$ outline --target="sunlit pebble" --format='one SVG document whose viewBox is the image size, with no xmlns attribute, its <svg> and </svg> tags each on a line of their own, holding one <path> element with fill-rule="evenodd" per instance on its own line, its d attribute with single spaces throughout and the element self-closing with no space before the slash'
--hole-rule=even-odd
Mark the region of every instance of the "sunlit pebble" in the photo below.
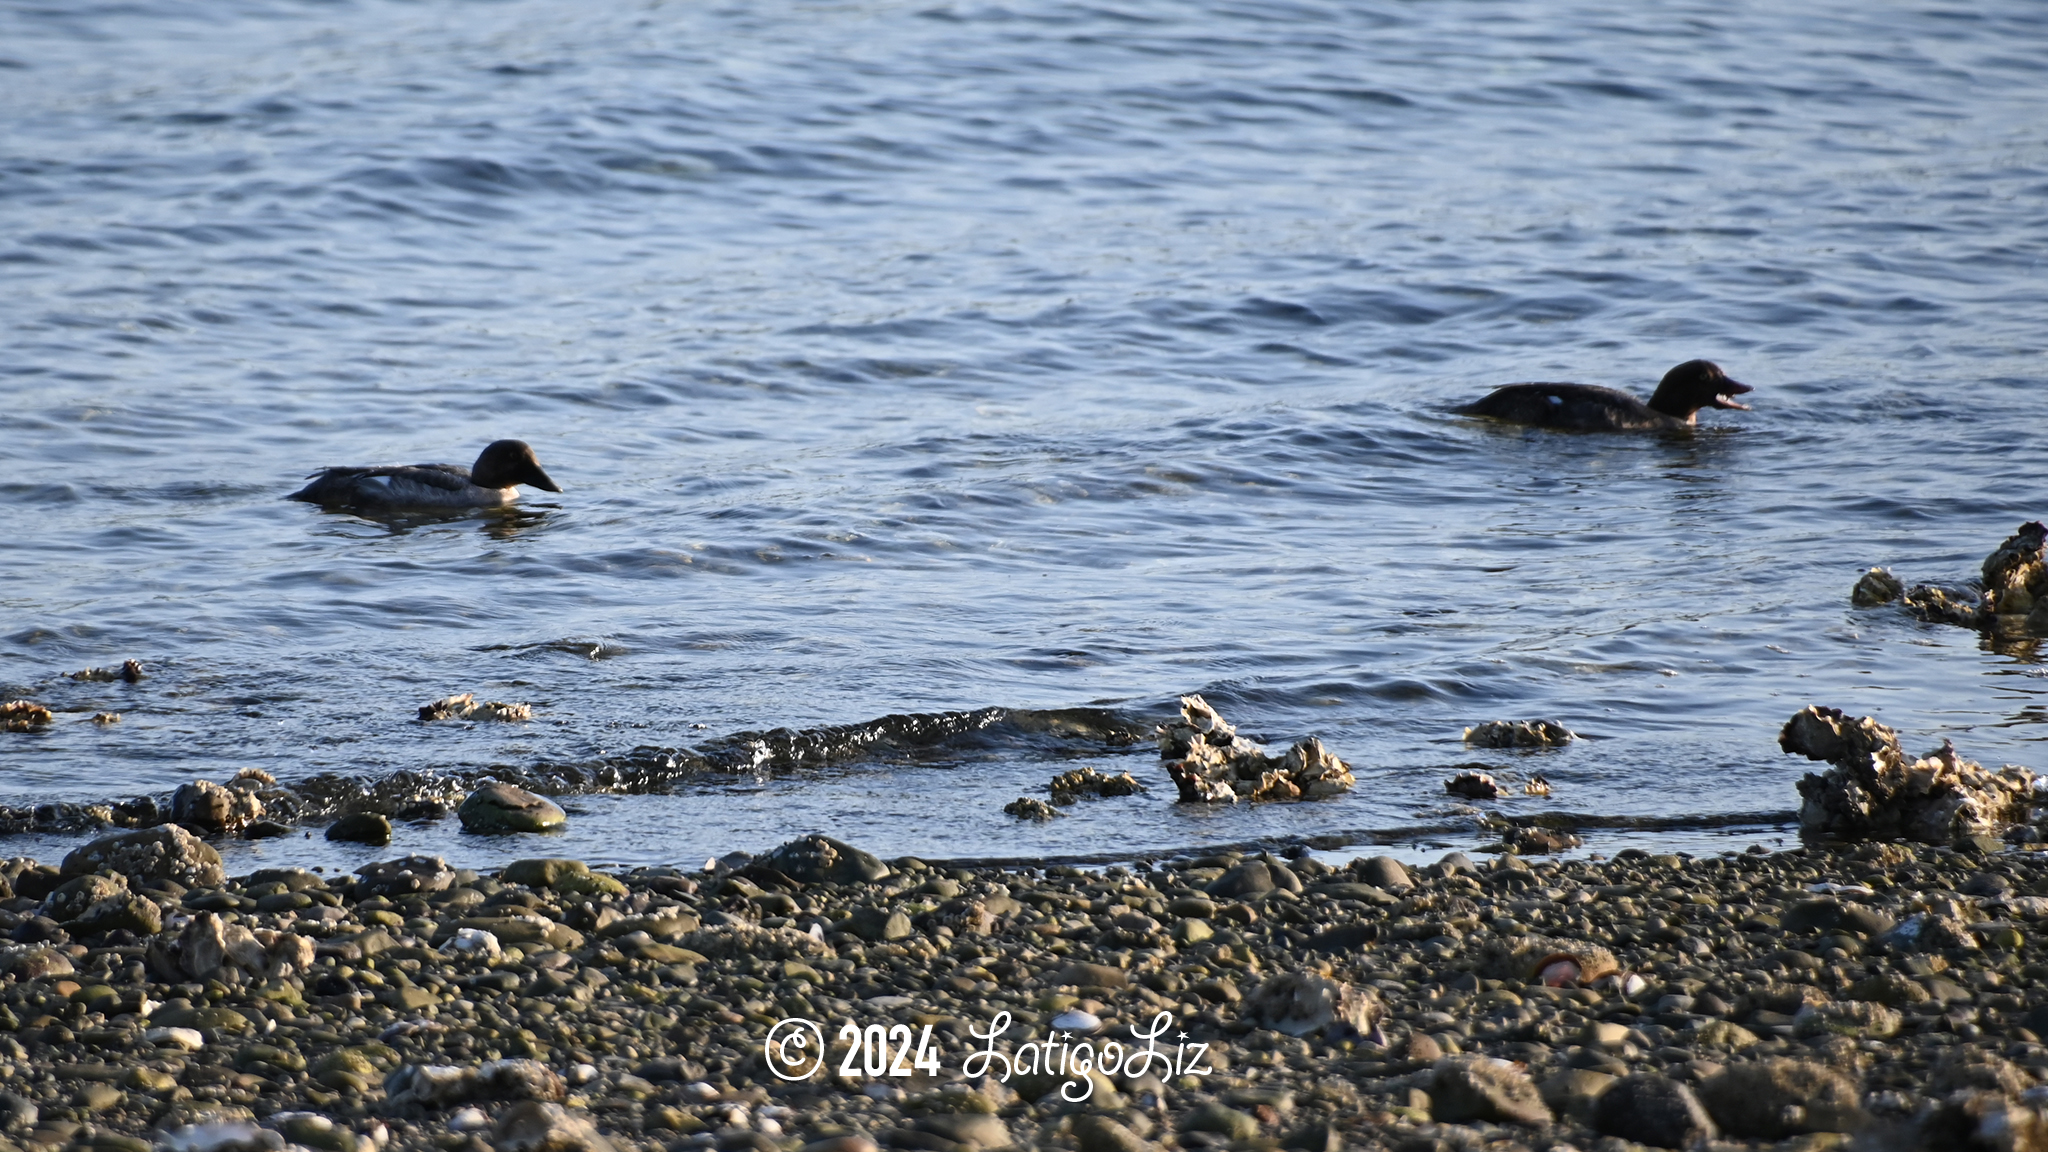
<svg viewBox="0 0 2048 1152">
<path fill-rule="evenodd" d="M 448 1129 L 452 1132 L 466 1132 L 480 1130 L 489 1126 L 490 1121 L 482 1110 L 473 1106 L 464 1108 L 452 1115 L 447 1122 Z"/>
<path fill-rule="evenodd" d="M 697 1081 L 685 1085 L 681 1091 L 684 1097 L 700 1103 L 709 1102 L 717 1099 L 720 1094 L 720 1090 L 706 1081 Z"/>
<path fill-rule="evenodd" d="M 598 1077 L 598 1070 L 594 1065 L 587 1063 L 580 1063 L 571 1068 L 568 1079 L 573 1086 L 581 1086 L 589 1083 Z"/>
<path fill-rule="evenodd" d="M 1072 1009 L 1055 1016 L 1051 1022 L 1051 1026 L 1054 1030 L 1087 1033 L 1091 1033 L 1102 1027 L 1100 1018 L 1091 1013 L 1077 1009 Z"/>
</svg>

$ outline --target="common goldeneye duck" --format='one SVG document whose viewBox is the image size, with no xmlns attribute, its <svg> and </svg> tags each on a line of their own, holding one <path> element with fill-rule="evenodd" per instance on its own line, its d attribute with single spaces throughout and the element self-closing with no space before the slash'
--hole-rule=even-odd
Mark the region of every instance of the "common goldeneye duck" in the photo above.
<svg viewBox="0 0 2048 1152">
<path fill-rule="evenodd" d="M 1694 360 L 1678 365 L 1665 374 L 1647 403 L 1619 390 L 1599 386 L 1569 383 L 1522 383 L 1503 386 L 1482 399 L 1459 410 L 1463 414 L 1540 427 L 1596 431 L 1675 431 L 1693 428 L 1701 408 L 1749 409 L 1732 398 L 1754 389 L 1729 378 L 1718 365 L 1706 360 Z"/>
<path fill-rule="evenodd" d="M 313 474 L 311 482 L 287 498 L 336 507 L 395 509 L 412 508 L 491 508 L 512 505 L 519 497 L 515 486 L 523 484 L 550 492 L 562 491 L 539 465 L 530 446 L 519 440 L 499 440 L 485 447 L 472 467 L 451 464 L 369 467 L 330 467 Z"/>
</svg>

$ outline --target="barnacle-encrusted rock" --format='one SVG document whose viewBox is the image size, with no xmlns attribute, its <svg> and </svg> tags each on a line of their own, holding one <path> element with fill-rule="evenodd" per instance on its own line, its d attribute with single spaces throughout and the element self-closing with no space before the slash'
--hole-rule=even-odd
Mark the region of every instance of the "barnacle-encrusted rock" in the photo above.
<svg viewBox="0 0 2048 1152">
<path fill-rule="evenodd" d="M 355 887 L 359 899 L 377 896 L 398 897 L 442 891 L 450 887 L 455 877 L 454 871 L 443 858 L 415 855 L 363 865 L 356 870 L 359 877 Z"/>
<path fill-rule="evenodd" d="M 172 821 L 214 835 L 235 833 L 264 816 L 265 807 L 254 791 L 262 782 L 261 778 L 239 776 L 235 782 L 238 786 L 246 779 L 256 782 L 247 787 L 227 787 L 204 780 L 196 780 L 180 786 L 174 794 L 172 802 Z"/>
<path fill-rule="evenodd" d="M 1514 826 L 1502 833 L 1502 847 L 1511 852 L 1524 855 L 1551 853 L 1563 851 L 1582 845 L 1581 838 L 1567 830 L 1537 826 Z"/>
<path fill-rule="evenodd" d="M 1985 625 L 1992 614 L 1987 611 L 1982 596 L 1977 590 L 1965 587 L 1930 584 L 1916 584 L 1904 593 L 1903 602 L 1909 612 L 1924 620 L 1973 628 Z"/>
<path fill-rule="evenodd" d="M 1548 720 L 1527 721 L 1490 721 L 1464 730 L 1463 738 L 1466 743 L 1478 747 L 1498 748 L 1559 746 L 1571 742 L 1577 736 L 1559 722 Z"/>
<path fill-rule="evenodd" d="M 1489 773 L 1467 771 L 1462 772 L 1445 782 L 1446 791 L 1451 794 L 1473 799 L 1493 799 L 1499 796 L 1499 788 L 1493 777 Z"/>
<path fill-rule="evenodd" d="M 176 937 L 160 936 L 151 941 L 147 959 L 160 978 L 173 983 L 229 978 L 229 969 L 253 978 L 283 978 L 308 970 L 315 956 L 315 944 L 309 937 L 265 928 L 251 929 L 240 923 L 227 923 L 210 911 L 196 914 Z"/>
<path fill-rule="evenodd" d="M 71 680 L 85 682 L 110 682 L 119 680 L 131 683 L 139 682 L 145 675 L 141 664 L 133 659 L 129 659 L 119 668 L 92 667 L 67 674 Z"/>
<path fill-rule="evenodd" d="M 1614 954 L 1602 946 L 1585 941 L 1528 935 L 1492 938 L 1481 953 L 1478 970 L 1482 976 L 1525 984 L 1543 984 L 1556 987 L 1589 984 L 1620 971 Z"/>
<path fill-rule="evenodd" d="M 1082 796 L 1099 797 L 1113 797 L 1135 795 L 1146 790 L 1128 771 L 1112 776 L 1091 766 L 1060 773 L 1050 782 L 1049 789 L 1055 804 L 1070 805 Z"/>
<path fill-rule="evenodd" d="M 1981 569 L 1986 605 L 2000 615 L 2029 613 L 2040 598 L 2048 595 L 2048 527 L 2037 521 L 2023 524 L 1984 560 Z"/>
<path fill-rule="evenodd" d="M 1244 1000 L 1243 1015 L 1253 1023 L 1297 1037 L 1320 1033 L 1333 1040 L 1364 1036 L 1376 1043 L 1385 1043 L 1378 1026 L 1384 1012 L 1379 996 L 1369 988 L 1358 987 L 1311 973 L 1281 973 L 1268 980 Z"/>
<path fill-rule="evenodd" d="M 532 710 L 529 704 L 488 701 L 480 704 L 474 701 L 474 693 L 463 693 L 438 700 L 420 708 L 418 713 L 420 721 L 435 721 L 453 719 L 523 721 L 532 719 Z"/>
<path fill-rule="evenodd" d="M 1004 806 L 1003 812 L 1023 820 L 1047 821 L 1064 815 L 1051 804 L 1033 797 L 1020 797 Z"/>
<path fill-rule="evenodd" d="M 94 840 L 67 855 L 61 865 L 64 876 L 78 876 L 102 870 L 116 872 L 135 880 L 156 879 L 171 880 L 190 887 L 218 887 L 225 877 L 222 861 L 215 849 L 185 829 L 172 823 L 152 828 L 118 832 Z"/>
<path fill-rule="evenodd" d="M 1872 567 L 1861 576 L 1852 590 L 1851 596 L 1852 604 L 1858 607 L 1870 607 L 1890 603 L 1900 598 L 1904 593 L 1904 585 L 1888 568 Z"/>
<path fill-rule="evenodd" d="M 1805 776 L 1797 786 L 1802 797 L 1801 824 L 1804 833 L 1849 838 L 1903 836 L 1929 843 L 1947 844 L 1960 837 L 1994 835 L 2028 817 L 2035 775 L 2026 769 L 2009 765 L 1995 773 L 1960 757 L 1949 742 L 1924 758 L 1908 762 L 1893 730 L 1868 717 L 1851 718 L 1838 709 L 1810 707 L 1792 716 L 1781 732 L 1779 744 L 1785 752 L 1831 763 L 1829 771 Z"/>
<path fill-rule="evenodd" d="M 1181 697 L 1182 720 L 1160 726 L 1155 735 L 1170 778 L 1175 782 L 1181 802 L 1233 802 L 1239 799 L 1261 801 L 1327 797 L 1349 791 L 1356 783 L 1350 769 L 1313 736 L 1297 741 L 1283 756 L 1273 757 L 1259 744 L 1240 735 L 1199 695 Z"/>
<path fill-rule="evenodd" d="M 890 867 L 872 854 L 835 838 L 812 833 L 783 844 L 763 858 L 762 862 L 801 884 L 828 883 L 871 883 L 892 875 Z"/>
<path fill-rule="evenodd" d="M 49 709 L 27 700 L 14 700 L 0 704 L 0 731 L 31 731 L 50 724 L 53 716 Z"/>
</svg>

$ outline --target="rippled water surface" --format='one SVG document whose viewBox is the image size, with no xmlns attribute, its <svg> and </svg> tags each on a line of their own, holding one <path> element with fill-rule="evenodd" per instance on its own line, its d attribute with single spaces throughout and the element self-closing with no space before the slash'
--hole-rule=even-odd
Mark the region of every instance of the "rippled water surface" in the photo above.
<svg viewBox="0 0 2048 1152">
<path fill-rule="evenodd" d="M 257 765 L 282 777 L 507 768 L 588 778 L 744 731 L 854 724 L 890 713 L 1021 709 L 970 734 L 810 764 L 677 776 L 653 795 L 571 794 L 571 832 L 548 850 L 625 861 L 691 861 L 821 828 L 885 852 L 949 857 L 1099 855 L 1362 831 L 1470 844 L 1439 781 L 1472 759 L 1548 776 L 1556 794 L 1495 807 L 1672 821 L 1791 810 L 1801 763 L 1777 752 L 1777 726 L 1809 702 L 1878 714 L 1917 751 L 1951 736 L 1967 756 L 2048 769 L 2048 684 L 2032 650 L 1846 603 L 1861 566 L 1960 580 L 2020 521 L 2041 516 L 2048 402 L 2048 13 L 2034 0 L 1905 3 L 1293 2 L 1266 0 L 782 3 L 178 0 L 56 5 L 0 0 L 0 537 L 0 689 L 59 710 L 47 732 L 0 735 L 0 802 L 107 801 Z M 1264 738 L 1319 734 L 1358 770 L 1357 792 L 1326 803 L 1207 811 L 1179 807 L 1150 747 L 1109 740 L 1197 691 Z M 1670 364 L 1699 355 L 1755 386 L 1753 413 L 1710 413 L 1690 438 L 1560 435 L 1486 426 L 1448 410 L 1506 380 L 1575 379 L 1647 390 Z M 517 514 L 382 522 L 279 499 L 322 464 L 457 460 L 498 436 L 528 439 L 565 492 L 531 493 Z M 1087 803 L 1048 826 L 1017 824 L 1000 805 L 1081 763 L 1137 773 L 1151 795 Z M 1534 757 L 1464 749 L 1465 725 L 1543 715 L 1593 738 Z M 536 706 L 528 724 L 417 724 L 418 705 L 459 690 Z M 402 827 L 397 844 L 485 862 L 535 848 L 463 837 L 448 823 Z M 352 862 L 315 836 L 237 852 Z M 73 683 L 64 673 L 136 658 L 142 683 Z M 1046 723 L 1034 710 L 1092 707 L 1103 725 Z"/>
</svg>

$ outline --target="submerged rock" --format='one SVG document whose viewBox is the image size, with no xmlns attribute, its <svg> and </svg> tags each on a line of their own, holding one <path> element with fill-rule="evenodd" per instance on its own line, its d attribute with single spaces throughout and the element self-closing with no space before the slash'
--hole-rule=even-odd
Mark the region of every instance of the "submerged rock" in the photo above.
<svg viewBox="0 0 2048 1152">
<path fill-rule="evenodd" d="M 485 834 L 544 832 L 558 827 L 566 822 L 566 815 L 560 807 L 535 793 L 505 783 L 491 783 L 477 788 L 459 807 L 458 816 L 466 832 Z"/>
<path fill-rule="evenodd" d="M 325 838 L 330 841 L 363 843 L 380 846 L 389 844 L 392 836 L 392 825 L 389 818 L 377 813 L 359 812 L 343 816 L 327 828 Z"/>
<path fill-rule="evenodd" d="M 1851 718 L 1838 709 L 1810 707 L 1792 716 L 1778 738 L 1783 751 L 1831 763 L 1826 773 L 1806 775 L 1797 786 L 1803 800 L 1800 814 L 1802 833 L 1858 839 L 1903 836 L 1929 843 L 1947 844 L 1963 837 L 1995 836 L 2028 818 L 2036 775 L 2012 764 L 1995 773 L 1959 756 L 1950 742 L 1922 759 L 1908 762 L 1893 730 L 1869 717 Z"/>
<path fill-rule="evenodd" d="M 1018 818 L 1039 821 L 1047 821 L 1063 816 L 1061 812 L 1051 804 L 1033 797 L 1020 797 L 1004 806 L 1003 812 Z"/>
<path fill-rule="evenodd" d="M 474 693 L 464 693 L 437 700 L 418 709 L 418 718 L 424 722 L 455 719 L 464 720 L 524 721 L 532 719 L 532 708 L 529 704 L 488 701 L 480 704 L 474 701 Z"/>
<path fill-rule="evenodd" d="M 69 673 L 68 677 L 74 681 L 87 682 L 102 682 L 123 681 L 134 684 L 146 677 L 142 665 L 134 659 L 128 659 L 118 668 L 92 667 Z"/>
<path fill-rule="evenodd" d="M 1282 757 L 1273 757 L 1258 743 L 1240 735 L 1199 694 L 1180 698 L 1182 719 L 1159 727 L 1155 733 L 1162 758 L 1183 803 L 1235 802 L 1240 799 L 1274 801 L 1321 798 L 1348 792 L 1356 783 L 1348 767 L 1313 736 L 1297 741 Z"/>
<path fill-rule="evenodd" d="M 1905 592 L 1903 583 L 1887 568 L 1873 567 L 1861 576 L 1852 590 L 1851 599 L 1853 605 L 1859 607 L 1871 607 L 1890 603 L 1899 599 Z"/>
<path fill-rule="evenodd" d="M 1496 720 L 1465 729 L 1463 736 L 1465 742 L 1476 747 L 1499 748 L 1562 746 L 1576 739 L 1576 735 L 1559 722 L 1547 720 L 1515 721 L 1500 721 Z"/>
<path fill-rule="evenodd" d="M 1083 796 L 1095 798 L 1128 796 L 1142 793 L 1147 789 L 1128 772 L 1111 776 L 1090 766 L 1059 774 L 1050 782 L 1049 789 L 1054 804 L 1071 805 Z"/>
</svg>

